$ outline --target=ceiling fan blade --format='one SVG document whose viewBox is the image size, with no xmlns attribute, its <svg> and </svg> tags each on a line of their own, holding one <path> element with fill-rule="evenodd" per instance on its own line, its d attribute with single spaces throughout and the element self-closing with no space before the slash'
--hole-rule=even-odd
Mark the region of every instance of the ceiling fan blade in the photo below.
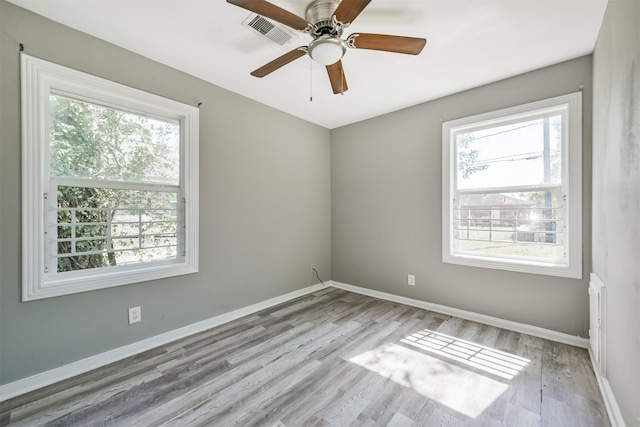
<svg viewBox="0 0 640 427">
<path fill-rule="evenodd" d="M 250 73 L 252 74 L 250 75 L 261 78 L 269 74 L 287 64 L 305 55 L 306 53 L 306 47 L 300 47 L 281 56 L 259 68 Z"/>
<path fill-rule="evenodd" d="M 326 66 L 329 77 L 334 94 L 340 94 L 347 91 L 348 88 L 341 60 L 331 65 Z"/>
<path fill-rule="evenodd" d="M 422 51 L 426 43 L 426 39 L 391 35 L 377 34 L 354 33 L 349 36 L 347 40 L 348 46 L 358 49 L 366 49 L 384 51 L 407 54 L 417 55 Z"/>
<path fill-rule="evenodd" d="M 351 23 L 364 9 L 372 0 L 342 0 L 335 11 L 334 14 L 337 20 L 344 24 Z"/>
<path fill-rule="evenodd" d="M 237 6 L 248 10 L 268 18 L 272 19 L 297 30 L 303 30 L 307 28 L 308 22 L 304 19 L 290 12 L 264 0 L 227 0 L 227 2 Z"/>
</svg>

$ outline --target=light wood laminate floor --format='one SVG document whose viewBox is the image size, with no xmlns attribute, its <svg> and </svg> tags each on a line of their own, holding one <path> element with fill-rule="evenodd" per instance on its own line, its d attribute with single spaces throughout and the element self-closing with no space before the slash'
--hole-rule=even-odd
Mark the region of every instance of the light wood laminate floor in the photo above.
<svg viewBox="0 0 640 427">
<path fill-rule="evenodd" d="M 332 288 L 325 289 L 152 350 L 0 404 L 0 425 L 104 426 L 308 426 L 609 426 L 608 418 L 586 350 L 461 319 Z"/>
</svg>

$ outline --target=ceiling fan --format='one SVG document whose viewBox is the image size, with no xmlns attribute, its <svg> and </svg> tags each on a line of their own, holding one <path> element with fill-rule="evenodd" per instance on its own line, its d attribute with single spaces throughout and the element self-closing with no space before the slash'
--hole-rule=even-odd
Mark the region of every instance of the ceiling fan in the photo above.
<svg viewBox="0 0 640 427">
<path fill-rule="evenodd" d="M 227 2 L 276 21 L 302 32 L 310 34 L 313 39 L 308 46 L 301 46 L 283 55 L 255 70 L 250 74 L 256 77 L 264 77 L 285 65 L 307 54 L 315 61 L 326 67 L 334 94 L 344 93 L 348 89 L 341 60 L 347 48 L 375 50 L 416 55 L 420 53 L 426 44 L 426 39 L 382 34 L 354 33 L 343 39 L 342 33 L 372 0 L 314 0 L 307 6 L 304 19 L 265 0 L 227 0 Z"/>
</svg>

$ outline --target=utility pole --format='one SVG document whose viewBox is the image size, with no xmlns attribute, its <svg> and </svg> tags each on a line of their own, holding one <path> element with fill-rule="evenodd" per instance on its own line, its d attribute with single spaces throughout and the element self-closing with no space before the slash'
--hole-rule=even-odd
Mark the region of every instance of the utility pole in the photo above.
<svg viewBox="0 0 640 427">
<path fill-rule="evenodd" d="M 551 172 L 550 143 L 549 118 L 545 117 L 543 120 L 543 152 L 544 174 L 544 183 L 547 184 L 550 182 Z M 552 196 L 551 191 L 545 191 L 544 198 L 544 207 L 543 211 L 544 227 L 545 231 L 554 231 L 555 227 L 555 223 L 550 221 L 553 217 L 552 206 Z M 545 243 L 555 243 L 554 233 L 545 233 Z"/>
</svg>

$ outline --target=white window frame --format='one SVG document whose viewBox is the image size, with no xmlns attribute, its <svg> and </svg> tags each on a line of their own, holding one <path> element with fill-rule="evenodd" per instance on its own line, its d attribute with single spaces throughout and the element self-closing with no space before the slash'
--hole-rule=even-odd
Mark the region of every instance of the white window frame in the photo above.
<svg viewBox="0 0 640 427">
<path fill-rule="evenodd" d="M 33 57 L 21 53 L 22 144 L 22 301 L 30 301 L 193 273 L 198 272 L 198 227 L 199 223 L 198 192 L 199 113 L 198 108 Z M 181 248 L 175 261 L 142 263 L 134 265 L 68 272 L 72 274 L 49 275 L 46 271 L 51 259 L 47 260 L 45 247 L 47 243 L 45 218 L 47 194 L 55 195 L 57 190 L 49 188 L 55 181 L 49 176 L 50 116 L 50 96 L 51 92 L 66 94 L 102 105 L 153 117 L 176 120 L 180 122 L 181 157 L 179 191 L 184 203 L 184 230 Z"/>
<path fill-rule="evenodd" d="M 442 202 L 443 218 L 443 233 L 442 240 L 443 262 L 453 264 L 580 279 L 582 274 L 582 93 L 575 93 L 504 109 L 455 120 L 444 122 L 442 126 L 443 180 Z M 455 249 L 453 224 L 457 174 L 456 135 L 467 130 L 474 130 L 482 126 L 486 127 L 497 126 L 512 121 L 526 120 L 528 116 L 532 118 L 553 110 L 565 110 L 566 123 L 563 121 L 561 194 L 565 199 L 564 217 L 557 222 L 564 227 L 564 261 L 550 262 L 519 258 L 511 258 L 481 254 L 472 254 Z M 518 191 L 518 187 L 505 186 L 491 190 Z"/>
</svg>

